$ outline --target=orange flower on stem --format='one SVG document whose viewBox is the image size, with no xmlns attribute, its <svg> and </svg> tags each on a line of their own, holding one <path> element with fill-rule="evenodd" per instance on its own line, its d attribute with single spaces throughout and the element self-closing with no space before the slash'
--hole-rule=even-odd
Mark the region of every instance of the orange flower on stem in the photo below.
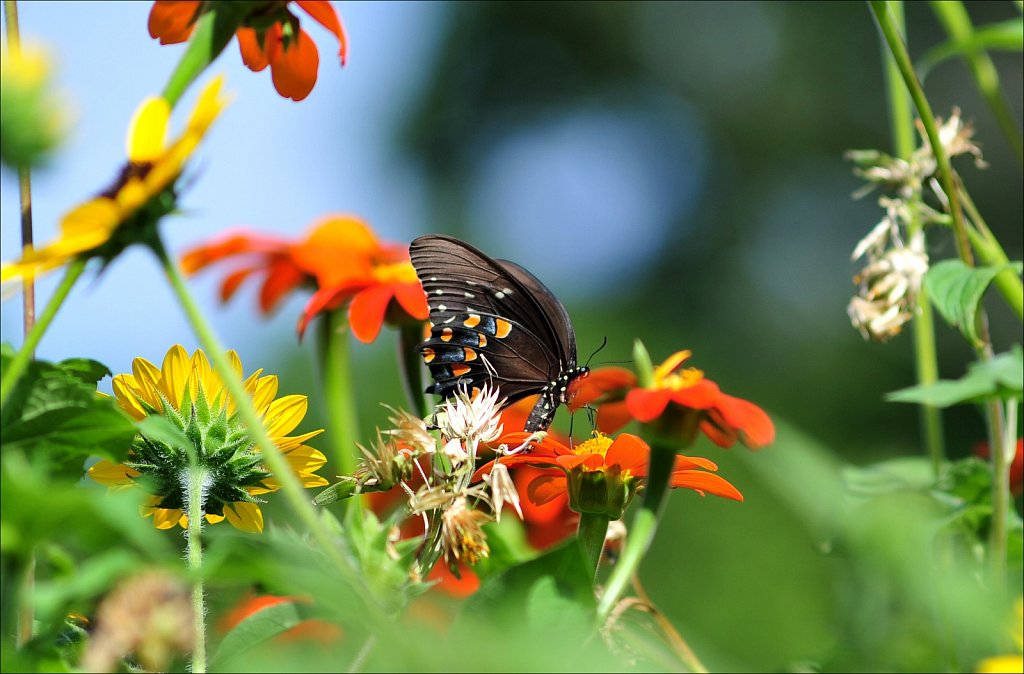
<svg viewBox="0 0 1024 674">
<path fill-rule="evenodd" d="M 549 438 L 536 443 L 530 452 L 502 457 L 497 460 L 508 466 L 528 465 L 540 468 L 553 468 L 534 478 L 528 485 L 527 497 L 534 505 L 543 505 L 562 495 L 568 494 L 570 508 L 575 512 L 607 515 L 611 520 L 620 518 L 636 491 L 644 487 L 649 467 L 650 447 L 641 438 L 627 433 L 614 438 L 598 433 L 594 437 L 571 448 Z M 717 465 L 708 459 L 677 455 L 670 479 L 670 486 L 692 489 L 703 496 L 707 493 L 739 501 L 743 500 L 742 494 L 729 482 L 709 471 L 717 471 Z M 510 445 L 525 443 L 531 435 L 523 432 L 509 434 L 502 440 Z M 486 475 L 493 465 L 493 461 L 478 470 L 473 479 Z"/>
<path fill-rule="evenodd" d="M 407 246 L 381 242 L 366 223 L 352 216 L 328 216 L 319 222 L 305 238 L 294 242 L 286 239 L 241 231 L 232 232 L 186 252 L 182 259 L 182 267 L 190 274 L 215 263 L 230 259 L 239 260 L 241 264 L 227 275 L 221 286 L 221 301 L 229 300 L 247 278 L 264 275 L 260 296 L 260 308 L 268 314 L 286 294 L 302 286 L 316 288 L 299 321 L 298 330 L 301 336 L 311 320 L 324 311 L 337 309 L 349 302 L 348 319 L 353 332 L 360 341 L 369 343 L 376 339 L 384 322 L 399 324 L 426 320 L 428 312 L 425 296 L 409 260 Z"/>
<path fill-rule="evenodd" d="M 302 29 L 298 17 L 288 8 L 289 2 L 268 0 L 261 2 L 249 2 L 236 33 L 243 61 L 253 71 L 261 71 L 269 66 L 275 88 L 281 96 L 297 101 L 303 100 L 311 91 L 316 82 L 319 63 L 319 54 L 316 46 L 306 31 Z M 191 35 L 197 20 L 203 12 L 217 11 L 219 3 L 196 0 L 157 0 L 152 7 L 148 22 L 149 34 L 163 45 L 185 42 Z M 339 42 L 339 60 L 344 66 L 347 56 L 347 39 L 339 15 L 330 3 L 324 0 L 295 0 L 295 4 L 311 18 L 336 36 Z"/>
<path fill-rule="evenodd" d="M 645 423 L 659 422 L 662 428 L 690 435 L 681 439 L 688 445 L 697 428 L 721 447 L 731 447 L 738 439 L 752 449 L 762 448 L 774 440 L 774 426 L 766 413 L 758 406 L 748 401 L 725 394 L 716 383 L 706 378 L 701 370 L 694 368 L 678 369 L 692 354 L 685 349 L 675 353 L 654 369 L 650 386 L 638 388 L 636 376 L 621 368 L 601 368 L 595 370 L 577 386 L 571 407 L 575 409 L 594 402 L 599 405 L 598 426 L 602 431 L 615 432 L 633 419 Z"/>
</svg>

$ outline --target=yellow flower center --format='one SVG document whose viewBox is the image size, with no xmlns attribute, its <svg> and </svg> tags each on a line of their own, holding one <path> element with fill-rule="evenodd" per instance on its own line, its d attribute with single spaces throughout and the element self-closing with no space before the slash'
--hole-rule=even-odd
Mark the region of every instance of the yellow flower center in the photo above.
<svg viewBox="0 0 1024 674">
<path fill-rule="evenodd" d="M 374 279 L 380 283 L 412 283 L 417 282 L 417 278 L 415 270 L 410 262 L 406 261 L 404 262 L 385 264 L 374 266 L 373 271 Z"/>
<path fill-rule="evenodd" d="M 691 387 L 699 383 L 704 377 L 703 371 L 696 368 L 687 368 L 677 372 L 675 370 L 687 359 L 693 354 L 690 350 L 683 350 L 672 355 L 654 370 L 653 374 L 654 388 L 679 390 Z"/>
<path fill-rule="evenodd" d="M 597 454 L 605 456 L 613 441 L 611 437 L 599 432 L 595 432 L 595 437 L 581 443 L 573 448 L 573 452 L 577 455 L 583 456 Z"/>
</svg>

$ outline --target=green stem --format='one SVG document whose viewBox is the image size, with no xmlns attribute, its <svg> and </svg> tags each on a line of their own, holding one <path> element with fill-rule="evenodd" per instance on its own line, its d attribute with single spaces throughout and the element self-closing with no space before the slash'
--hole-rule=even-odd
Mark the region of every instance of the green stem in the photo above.
<svg viewBox="0 0 1024 674">
<path fill-rule="evenodd" d="M 197 20 L 186 50 L 171 76 L 162 94 L 173 108 L 191 83 L 196 79 L 207 66 L 211 64 L 224 49 L 230 41 L 245 15 L 240 12 L 248 11 L 248 3 L 232 3 L 222 2 L 216 4 L 214 8 L 201 14 Z"/>
<path fill-rule="evenodd" d="M 345 312 L 341 310 L 334 310 L 325 313 L 319 321 L 317 346 L 330 431 L 327 436 L 331 442 L 333 459 L 340 475 L 352 475 L 356 467 L 357 415 L 352 386 L 351 356 Z"/>
<path fill-rule="evenodd" d="M 627 541 L 621 556 L 612 572 L 597 608 L 598 621 L 601 625 L 606 621 L 635 572 L 654 538 L 660 516 L 666 504 L 670 478 L 675 461 L 676 450 L 662 441 L 656 441 L 651 443 L 650 464 L 642 503 L 633 520 Z"/>
<path fill-rule="evenodd" d="M 291 508 L 310 532 L 337 571 L 363 599 L 370 620 L 379 623 L 384 620 L 380 610 L 318 515 L 310 499 L 279 449 L 270 438 L 239 377 L 232 369 L 223 348 L 203 317 L 188 290 L 180 270 L 166 252 L 161 243 L 157 242 L 153 249 L 190 323 L 227 390 L 237 406 L 237 411 L 273 474 Z"/>
<path fill-rule="evenodd" d="M 429 412 L 430 406 L 425 396 L 422 361 L 417 348 L 422 341 L 422 326 L 418 324 L 403 325 L 399 328 L 399 336 L 398 353 L 404 388 L 412 409 L 421 418 L 425 418 Z"/>
<path fill-rule="evenodd" d="M 595 579 L 604 546 L 610 519 L 606 514 L 581 513 L 577 533 L 577 540 L 582 550 L 585 560 L 592 571 L 592 575 Z"/>
<path fill-rule="evenodd" d="M 25 341 L 8 365 L 0 381 L 0 406 L 4 405 L 31 360 L 39 342 L 44 334 L 75 283 L 84 270 L 87 262 L 85 257 L 73 259 L 68 266 L 63 278 L 30 332 L 25 336 Z"/>
<path fill-rule="evenodd" d="M 967 230 L 961 208 L 959 196 L 949 158 L 939 136 L 938 128 L 932 110 L 914 70 L 906 47 L 892 14 L 889 10 L 889 3 L 884 0 L 871 0 L 870 5 L 880 29 L 914 103 L 919 117 L 925 129 L 936 162 L 940 183 L 948 201 L 959 257 L 969 266 L 975 266 L 968 240 Z"/>
<path fill-rule="evenodd" d="M 1010 261 L 1004 250 L 989 228 L 967 192 L 961 188 L 961 195 L 964 208 L 974 227 L 967 230 L 972 247 L 983 264 L 998 267 L 1010 265 Z M 1007 268 L 993 279 L 993 284 L 1020 320 L 1024 320 L 1024 285 L 1014 270 Z"/>
<path fill-rule="evenodd" d="M 1024 143 L 1016 121 L 1001 88 L 998 72 L 989 54 L 983 49 L 969 49 L 963 55 L 979 90 L 989 106 L 1000 128 L 1014 150 L 1019 163 L 1024 164 Z M 974 27 L 965 7 L 961 2 L 944 0 L 940 2 L 931 2 L 932 9 L 952 40 L 962 44 L 970 44 L 974 31 Z"/>
<path fill-rule="evenodd" d="M 908 161 L 914 152 L 916 143 L 911 102 L 898 67 L 893 57 L 887 50 L 883 50 L 894 150 L 897 156 Z M 934 311 L 923 289 L 917 298 L 917 308 L 913 320 L 913 330 L 916 376 L 919 384 L 926 385 L 936 383 L 939 373 L 935 335 Z M 940 408 L 923 403 L 919 408 L 924 444 L 931 459 L 934 475 L 938 476 L 944 457 L 944 441 Z M 890 6 L 895 24 L 900 33 L 905 33 L 903 2 L 891 2 Z M 908 238 L 916 237 L 923 227 L 916 214 L 908 225 Z M 910 198 L 917 203 L 922 199 L 919 187 Z M 916 213 L 916 209 L 911 208 L 911 213 Z"/>
<path fill-rule="evenodd" d="M 202 546 L 201 535 L 205 510 L 204 500 L 208 489 L 210 476 L 199 464 L 193 451 L 188 475 L 187 500 L 187 516 L 188 522 L 186 534 L 187 540 L 186 556 L 192 582 L 193 621 L 195 633 L 195 642 L 192 654 L 191 671 L 197 673 L 206 672 L 206 637 L 204 587 L 202 564 Z"/>
<path fill-rule="evenodd" d="M 1009 468 L 1016 450 L 1015 440 L 1019 402 L 1011 399 L 1006 402 L 1003 434 L 998 443 L 992 443 L 990 454 L 993 474 L 992 495 L 993 511 L 991 537 L 992 568 L 995 581 L 1001 586 L 1005 586 L 1007 543 L 1007 520 L 1010 507 L 1010 481 Z"/>
</svg>

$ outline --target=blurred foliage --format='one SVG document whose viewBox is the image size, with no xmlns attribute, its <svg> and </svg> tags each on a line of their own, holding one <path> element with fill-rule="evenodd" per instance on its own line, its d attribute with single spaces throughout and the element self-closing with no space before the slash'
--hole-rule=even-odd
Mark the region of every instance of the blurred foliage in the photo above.
<svg viewBox="0 0 1024 674">
<path fill-rule="evenodd" d="M 12 167 L 27 167 L 45 163 L 53 149 L 61 142 L 68 126 L 66 105 L 51 90 L 50 57 L 37 46 L 28 46 L 16 54 L 5 47 L 3 61 L 0 67 L 0 137 L 0 161 Z"/>
</svg>

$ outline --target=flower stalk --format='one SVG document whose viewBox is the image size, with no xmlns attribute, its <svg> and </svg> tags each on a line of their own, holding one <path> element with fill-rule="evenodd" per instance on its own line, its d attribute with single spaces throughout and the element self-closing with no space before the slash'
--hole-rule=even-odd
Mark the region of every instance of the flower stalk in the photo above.
<svg viewBox="0 0 1024 674">
<path fill-rule="evenodd" d="M 191 83 L 197 79 L 204 69 L 214 61 L 232 39 L 240 19 L 236 14 L 248 10 L 247 3 L 217 3 L 216 9 L 202 13 L 196 22 L 195 30 L 190 39 L 186 51 L 172 73 L 163 91 L 162 95 L 168 102 L 172 109 Z"/>
<path fill-rule="evenodd" d="M 623 592 L 638 569 L 641 561 L 654 538 L 659 520 L 667 500 L 668 489 L 676 454 L 675 448 L 659 440 L 650 442 L 650 462 L 643 500 L 630 526 L 630 533 L 620 559 L 613 570 L 597 608 L 598 623 L 602 624 L 607 620 Z"/>
<path fill-rule="evenodd" d="M 61 281 L 31 330 L 26 336 L 24 342 L 9 364 L 0 381 L 0 405 L 5 404 L 19 379 L 31 360 L 39 342 L 76 282 L 84 270 L 87 262 L 87 258 L 79 257 L 70 262 Z"/>
<path fill-rule="evenodd" d="M 608 515 L 583 512 L 580 516 L 577 534 L 577 539 L 589 568 L 595 578 L 600 561 L 605 542 L 610 519 Z"/>
<path fill-rule="evenodd" d="M 898 66 L 891 53 L 883 50 L 894 150 L 899 158 L 909 161 L 915 150 L 915 133 L 910 100 Z M 934 310 L 929 302 L 925 289 L 921 288 L 918 294 L 916 310 L 912 319 L 916 375 L 919 385 L 934 384 L 938 379 L 939 374 L 935 336 Z M 921 404 L 919 410 L 924 444 L 931 459 L 934 476 L 938 476 L 945 455 L 941 411 L 933 405 Z M 890 6 L 894 21 L 901 34 L 905 32 L 903 2 L 891 2 Z M 908 237 L 912 239 L 923 229 L 915 208 L 910 208 L 911 217 L 907 225 Z M 911 196 L 912 201 L 921 202 L 921 192 L 916 188 Z"/>
<path fill-rule="evenodd" d="M 186 530 L 187 546 L 186 552 L 188 567 L 191 574 L 193 621 L 195 633 L 195 641 L 191 659 L 191 671 L 197 673 L 206 672 L 206 638 L 204 585 L 202 563 L 202 547 L 201 534 L 203 520 L 205 516 L 204 507 L 209 475 L 198 463 L 195 451 L 190 453 L 190 466 L 188 471 L 186 492 L 188 525 Z"/>
<path fill-rule="evenodd" d="M 344 310 L 339 309 L 326 312 L 319 324 L 317 347 L 321 371 L 323 375 L 324 398 L 327 406 L 327 415 L 331 422 L 329 436 L 332 448 L 332 457 L 340 474 L 351 475 L 356 469 L 356 437 L 354 432 L 357 427 L 357 416 L 352 388 L 351 354 L 348 339 L 347 321 Z"/>
</svg>

